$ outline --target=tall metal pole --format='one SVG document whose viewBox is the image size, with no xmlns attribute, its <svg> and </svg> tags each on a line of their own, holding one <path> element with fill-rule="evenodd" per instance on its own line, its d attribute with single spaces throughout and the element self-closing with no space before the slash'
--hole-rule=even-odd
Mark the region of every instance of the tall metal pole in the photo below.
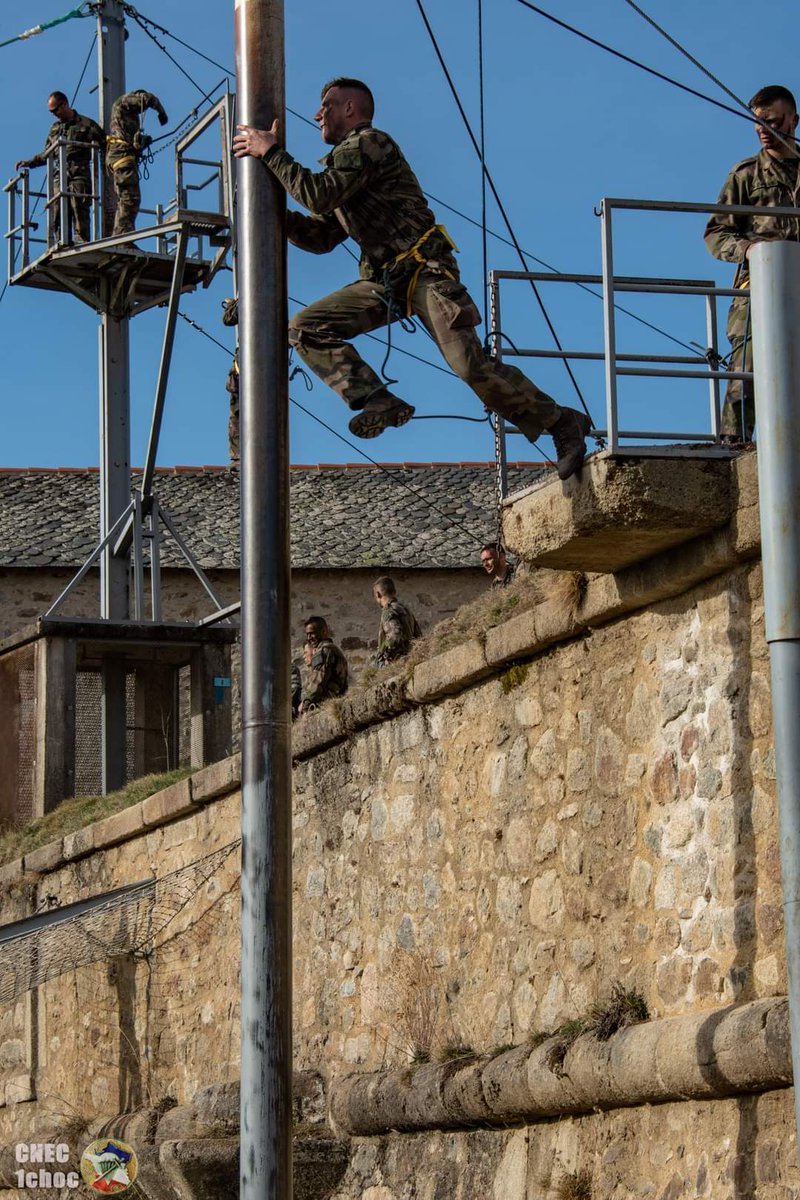
<svg viewBox="0 0 800 1200">
<path fill-rule="evenodd" d="M 130 412 L 129 317 L 116 318 L 104 313 L 100 333 L 100 534 L 101 540 L 130 503 Z M 126 682 L 124 665 L 112 660 L 104 664 L 102 700 L 102 785 L 104 793 L 123 786 L 126 774 Z M 121 0 L 104 0 L 98 9 L 99 117 L 101 125 L 107 129 L 114 100 L 125 92 L 125 26 Z M 129 617 L 129 555 L 115 555 L 110 542 L 102 553 L 100 567 L 100 614 L 104 619 L 123 620 Z"/>
<path fill-rule="evenodd" d="M 291 928 L 291 812 L 289 607 L 290 597 L 287 305 L 286 288 L 285 195 L 261 163 L 250 156 L 239 163 L 238 228 L 242 443 L 242 758 L 241 1095 L 240 1197 L 244 1200 L 287 1200 L 292 1195 Z M 239 122 L 268 130 L 276 117 L 284 124 L 284 21 L 282 0 L 235 0 L 235 33 Z"/>
<path fill-rule="evenodd" d="M 770 648 L 774 734 L 793 1072 L 797 1132 L 800 1145 L 800 464 L 796 455 L 800 440 L 800 243 L 775 241 L 757 244 L 751 254 L 753 347 L 758 443 L 758 472 L 766 635 Z"/>
</svg>

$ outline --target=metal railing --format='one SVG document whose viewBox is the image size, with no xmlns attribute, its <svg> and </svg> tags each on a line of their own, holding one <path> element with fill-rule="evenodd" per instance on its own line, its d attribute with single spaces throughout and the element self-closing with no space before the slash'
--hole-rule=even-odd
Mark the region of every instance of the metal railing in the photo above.
<svg viewBox="0 0 800 1200">
<path fill-rule="evenodd" d="M 717 299 L 740 297 L 743 290 L 716 286 L 713 280 L 615 276 L 613 266 L 613 215 L 614 210 L 752 216 L 765 210 L 751 206 L 604 198 L 600 205 L 603 275 L 492 271 L 490 275 L 491 320 L 490 341 L 495 357 L 515 356 L 547 359 L 603 361 L 604 365 L 606 402 L 606 429 L 595 429 L 596 435 L 607 440 L 609 452 L 642 455 L 665 454 L 664 446 L 622 445 L 622 438 L 654 443 L 711 443 L 710 452 L 720 447 L 720 381 L 753 380 L 750 372 L 721 369 L 726 356 L 718 350 Z M 527 280 L 537 283 L 595 284 L 602 288 L 604 344 L 602 350 L 555 350 L 509 346 L 502 332 L 500 286 L 502 280 Z M 642 293 L 695 296 L 705 299 L 705 352 L 696 355 L 621 353 L 617 352 L 617 298 L 620 293 Z M 660 430 L 621 427 L 618 408 L 618 380 L 624 376 L 706 380 L 708 384 L 708 431 Z M 770 216 L 800 216 L 800 208 L 773 208 L 769 210 Z"/>
<path fill-rule="evenodd" d="M 175 143 L 175 193 L 166 203 L 139 210 L 138 214 L 153 217 L 154 225 L 111 239 L 105 232 L 111 224 L 106 212 L 102 151 L 89 143 L 91 191 L 87 194 L 72 187 L 68 171 L 67 138 L 62 136 L 47 156 L 44 188 L 31 186 L 30 168 L 22 168 L 3 188 L 7 196 L 8 224 L 5 236 L 7 244 L 8 278 L 12 281 L 46 255 L 73 247 L 75 241 L 72 202 L 79 197 L 89 203 L 89 243 L 103 239 L 104 246 L 128 244 L 139 237 L 157 237 L 156 252 L 167 256 L 176 253 L 177 231 L 159 232 L 159 226 L 179 223 L 187 209 L 198 225 L 206 218 L 209 227 L 205 233 L 212 245 L 220 245 L 223 231 L 219 226 L 230 225 L 232 217 L 232 186 L 230 160 L 232 97 L 227 93 Z M 219 130 L 219 158 L 193 157 L 186 152 L 217 123 Z M 189 193 L 204 191 L 215 184 L 213 202 L 202 212 L 188 204 Z M 198 230 L 187 253 L 189 259 L 205 260 L 204 236 Z M 197 167 L 204 170 L 204 177 L 197 178 Z"/>
</svg>

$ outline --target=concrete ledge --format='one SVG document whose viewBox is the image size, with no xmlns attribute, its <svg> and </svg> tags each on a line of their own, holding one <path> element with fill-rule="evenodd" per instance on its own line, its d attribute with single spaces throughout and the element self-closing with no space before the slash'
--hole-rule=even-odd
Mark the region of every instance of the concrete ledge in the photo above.
<svg viewBox="0 0 800 1200">
<path fill-rule="evenodd" d="M 471 640 L 418 665 L 413 672 L 412 696 L 419 703 L 428 702 L 455 693 L 490 674 L 491 668 L 487 661 L 482 641 Z"/>
<path fill-rule="evenodd" d="M 347 737 L 348 731 L 339 713 L 330 707 L 307 714 L 295 722 L 292 729 L 292 759 L 299 761 L 340 742 Z"/>
<path fill-rule="evenodd" d="M 788 1004 L 782 997 L 625 1028 L 605 1043 L 585 1034 L 568 1048 L 560 1065 L 552 1057 L 558 1039 L 551 1039 L 535 1048 L 523 1044 L 495 1057 L 465 1063 L 432 1064 L 415 1069 L 348 1076 L 332 1085 L 330 1106 L 337 1128 L 352 1136 L 371 1136 L 388 1132 L 532 1122 L 547 1118 L 682 1099 L 718 1098 L 788 1087 L 792 1082 Z"/>
<path fill-rule="evenodd" d="M 376 719 L 384 720 L 400 714 L 414 705 L 409 693 L 408 681 L 402 676 L 382 678 L 367 690 L 347 695 L 341 702 L 341 718 L 344 725 L 351 730 L 363 728 L 373 723 Z"/>
<path fill-rule="evenodd" d="M 44 873 L 49 871 L 62 864 L 64 860 L 63 851 L 63 838 L 38 848 L 25 855 L 23 860 L 25 872 Z"/>
<path fill-rule="evenodd" d="M 549 478 L 506 504 L 503 520 L 504 543 L 528 562 L 551 568 L 604 572 L 616 571 L 724 525 L 730 520 L 733 502 L 729 459 L 612 457 L 606 451 L 587 460 L 579 480 L 569 480 L 566 485 Z"/>
<path fill-rule="evenodd" d="M 195 805 L 204 803 L 237 789 L 241 784 L 241 754 L 238 753 L 218 762 L 208 765 L 193 775 L 186 782 L 191 784 L 191 800 Z"/>
<path fill-rule="evenodd" d="M 0 893 L 4 890 L 12 887 L 21 881 L 25 873 L 23 857 L 1 865 L 0 868 Z"/>
<path fill-rule="evenodd" d="M 143 824 L 149 827 L 156 826 L 181 817 L 194 811 L 192 781 L 189 777 L 153 794 L 141 802 L 141 808 Z"/>
<path fill-rule="evenodd" d="M 63 859 L 68 862 L 84 856 L 94 852 L 94 827 L 90 825 L 63 836 Z"/>
<path fill-rule="evenodd" d="M 96 823 L 91 827 L 94 832 L 94 849 L 101 849 L 120 843 L 141 832 L 145 825 L 143 817 L 143 801 L 125 809 Z"/>
</svg>

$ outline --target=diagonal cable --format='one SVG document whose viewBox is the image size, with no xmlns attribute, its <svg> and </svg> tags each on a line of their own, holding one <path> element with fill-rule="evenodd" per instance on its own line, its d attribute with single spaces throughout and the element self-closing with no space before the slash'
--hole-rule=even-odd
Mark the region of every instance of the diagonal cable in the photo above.
<svg viewBox="0 0 800 1200">
<path fill-rule="evenodd" d="M 759 124 L 769 129 L 772 134 L 779 139 L 784 146 L 792 151 L 796 156 L 800 157 L 797 147 L 797 140 L 793 137 L 787 137 L 770 126 L 768 122 L 762 121 L 751 112 L 749 105 L 730 89 L 660 25 L 633 0 L 624 0 L 628 5 L 703 74 L 746 111 L 748 120 L 754 120 Z"/>
<path fill-rule="evenodd" d="M 424 504 L 453 525 L 460 527 L 472 538 L 477 537 L 482 538 L 484 533 L 480 534 L 431 502 L 429 498 L 400 477 L 403 469 L 391 470 L 370 456 L 357 445 L 351 442 L 311 410 L 290 396 L 290 403 L 311 418 L 362 458 L 386 474 L 395 478 L 398 483 Z M 184 314 L 178 312 L 189 325 L 232 357 L 230 349 L 217 340 L 202 327 Z"/>
<path fill-rule="evenodd" d="M 752 120 L 746 114 L 674 79 L 670 76 L 650 67 L 557 18 L 550 13 L 527 0 L 516 0 L 520 4 L 583 40 L 601 49 L 623 61 L 675 87 L 738 117 Z"/>
<path fill-rule="evenodd" d="M 446 64 L 421 1 L 415 0 L 425 25 L 437 57 L 476 153 L 480 156 L 480 148 L 472 129 L 459 95 Z M 488 184 L 524 269 L 527 269 L 523 253 L 514 233 L 511 223 L 488 168 L 483 162 L 483 169 Z M 563 353 L 563 348 L 534 281 L 529 280 L 533 293 L 556 346 Z M 567 359 L 563 359 L 564 366 L 585 412 L 592 419 L 572 369 Z"/>
</svg>

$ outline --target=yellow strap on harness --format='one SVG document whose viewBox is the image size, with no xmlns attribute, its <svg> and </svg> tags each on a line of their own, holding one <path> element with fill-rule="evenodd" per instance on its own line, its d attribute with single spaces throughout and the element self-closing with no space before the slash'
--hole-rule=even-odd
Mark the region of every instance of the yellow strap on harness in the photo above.
<svg viewBox="0 0 800 1200">
<path fill-rule="evenodd" d="M 411 317 L 413 296 L 420 273 L 427 264 L 428 260 L 420 253 L 421 249 L 431 235 L 438 231 L 454 251 L 458 252 L 458 248 L 446 228 L 440 224 L 435 224 L 426 231 L 411 247 L 383 265 L 384 271 L 389 270 L 402 262 L 410 260 L 417 264 L 409 281 L 406 293 L 406 315 Z M 450 271 L 441 272 L 451 279 L 456 278 Z"/>
</svg>

